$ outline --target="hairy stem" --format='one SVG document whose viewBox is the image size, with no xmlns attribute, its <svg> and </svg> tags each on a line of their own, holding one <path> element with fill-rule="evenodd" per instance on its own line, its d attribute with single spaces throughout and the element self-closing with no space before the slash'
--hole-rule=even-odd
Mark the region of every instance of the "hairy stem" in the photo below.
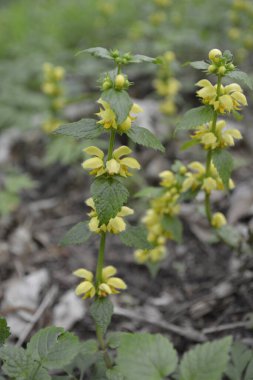
<svg viewBox="0 0 253 380">
<path fill-rule="evenodd" d="M 109 145 L 108 152 L 107 161 L 111 159 L 112 157 L 113 150 L 115 142 L 116 130 L 114 129 L 111 130 Z"/>
<path fill-rule="evenodd" d="M 99 345 L 103 353 L 103 357 L 107 368 L 109 369 L 113 367 L 113 363 L 109 354 L 107 350 L 107 347 L 104 339 L 103 334 L 101 330 L 97 325 L 96 327 L 96 331 L 97 339 L 99 343 Z"/>
<path fill-rule="evenodd" d="M 102 272 L 104 264 L 105 243 L 106 241 L 106 233 L 102 231 L 101 235 L 99 251 L 97 264 L 96 273 L 96 281 L 97 285 L 101 283 L 102 281 Z"/>
<path fill-rule="evenodd" d="M 211 223 L 212 215 L 211 210 L 210 193 L 206 192 L 205 193 L 205 210 L 206 216 L 209 222 L 210 223 Z M 205 176 L 206 178 L 210 176 L 212 157 L 212 148 L 210 148 L 207 153 L 206 162 L 206 171 Z M 214 110 L 214 114 L 212 122 L 211 132 L 215 132 L 217 121 L 218 116 L 218 112 Z M 216 100 L 218 100 L 220 96 L 221 85 L 221 81 L 222 77 L 221 75 L 218 76 L 217 87 L 217 93 Z"/>
</svg>

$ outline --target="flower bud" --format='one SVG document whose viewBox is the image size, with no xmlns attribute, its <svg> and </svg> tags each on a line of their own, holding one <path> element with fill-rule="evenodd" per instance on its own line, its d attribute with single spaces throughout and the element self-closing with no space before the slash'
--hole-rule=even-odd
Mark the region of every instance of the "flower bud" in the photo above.
<svg viewBox="0 0 253 380">
<path fill-rule="evenodd" d="M 235 68 L 234 64 L 232 63 L 231 62 L 228 66 L 229 71 L 230 70 L 234 70 Z"/>
<path fill-rule="evenodd" d="M 214 64 L 210 65 L 209 64 L 208 71 L 210 73 L 214 73 L 215 72 L 217 68 L 216 65 L 212 65 Z"/>
<path fill-rule="evenodd" d="M 116 89 L 118 90 L 122 90 L 125 84 L 125 79 L 124 75 L 120 74 L 118 74 L 115 79 L 115 80 L 114 84 Z"/>
<path fill-rule="evenodd" d="M 224 75 L 226 72 L 226 67 L 224 66 L 220 66 L 218 70 L 218 74 Z"/>
<path fill-rule="evenodd" d="M 110 89 L 112 86 L 112 82 L 108 79 L 107 79 L 103 82 L 102 86 L 102 90 L 104 91 Z"/>
<path fill-rule="evenodd" d="M 219 62 L 221 55 L 222 57 L 222 52 L 218 49 L 212 49 L 209 53 L 209 59 L 212 61 L 217 63 L 218 62 Z"/>
</svg>

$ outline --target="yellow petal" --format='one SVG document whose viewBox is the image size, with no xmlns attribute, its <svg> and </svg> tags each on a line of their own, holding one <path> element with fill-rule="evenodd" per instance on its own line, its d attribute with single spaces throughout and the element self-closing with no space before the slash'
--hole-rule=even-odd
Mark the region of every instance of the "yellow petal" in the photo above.
<svg viewBox="0 0 253 380">
<path fill-rule="evenodd" d="M 120 164 L 114 159 L 110 159 L 112 160 L 107 161 L 106 166 L 107 170 L 110 175 L 117 174 L 118 174 L 120 169 Z"/>
<path fill-rule="evenodd" d="M 143 112 L 143 110 L 138 104 L 134 103 L 130 111 L 130 113 L 136 114 L 142 112 Z"/>
<path fill-rule="evenodd" d="M 196 83 L 196 86 L 201 87 L 213 86 L 211 82 L 210 81 L 206 79 L 203 79 L 199 81 Z"/>
<path fill-rule="evenodd" d="M 85 281 L 81 283 L 76 287 L 75 292 L 75 294 L 78 296 L 82 294 L 86 293 L 91 290 L 94 286 L 90 281 Z"/>
<path fill-rule="evenodd" d="M 99 157 L 101 159 L 103 159 L 104 155 L 104 152 L 102 150 L 95 146 L 90 146 L 82 150 L 86 153 L 90 155 L 93 155 Z"/>
<path fill-rule="evenodd" d="M 100 230 L 99 225 L 99 221 L 97 217 L 92 217 L 88 225 L 91 232 L 99 233 Z"/>
<path fill-rule="evenodd" d="M 74 275 L 78 277 L 84 278 L 89 281 L 92 281 L 93 279 L 93 273 L 85 269 L 81 268 L 73 272 Z"/>
<path fill-rule="evenodd" d="M 213 227 L 218 228 L 219 228 L 226 224 L 227 222 L 225 217 L 222 213 L 218 212 L 216 213 L 212 216 L 212 218 L 211 223 Z"/>
<path fill-rule="evenodd" d="M 133 151 L 128 147 L 123 145 L 123 146 L 120 147 L 113 151 L 113 157 L 117 160 L 121 157 L 125 155 L 127 155 L 131 153 Z"/>
<path fill-rule="evenodd" d="M 239 84 L 235 83 L 232 83 L 232 84 L 225 86 L 225 91 L 227 94 L 231 94 L 231 93 L 236 91 L 237 92 L 243 92 L 242 89 Z"/>
<path fill-rule="evenodd" d="M 125 230 L 126 228 L 126 224 L 123 219 L 124 218 L 119 217 L 115 217 L 115 218 L 110 219 L 109 223 L 107 225 L 107 231 L 113 233 L 113 234 L 117 234 Z"/>
<path fill-rule="evenodd" d="M 134 214 L 134 210 L 126 206 L 123 206 L 119 212 L 118 212 L 117 216 L 121 217 L 128 216 Z"/>
<path fill-rule="evenodd" d="M 112 294 L 112 290 L 111 290 L 110 286 L 105 283 L 103 283 L 99 285 L 99 290 L 100 290 L 108 294 Z"/>
<path fill-rule="evenodd" d="M 137 169 L 138 171 L 141 167 L 139 163 L 135 158 L 130 157 L 126 157 L 120 160 L 121 165 L 124 165 L 132 169 Z"/>
<path fill-rule="evenodd" d="M 107 282 L 108 285 L 113 287 L 117 289 L 126 289 L 127 287 L 126 283 L 121 279 L 116 277 L 111 277 L 113 278 L 109 278 Z"/>
<path fill-rule="evenodd" d="M 103 268 L 102 272 L 102 276 L 104 280 L 105 280 L 114 275 L 117 273 L 117 269 L 113 266 L 108 266 L 104 268 Z"/>
<path fill-rule="evenodd" d="M 83 169 L 97 169 L 103 167 L 104 163 L 102 162 L 104 161 L 97 157 L 93 157 L 95 158 L 91 158 L 83 162 L 82 165 Z"/>
<path fill-rule="evenodd" d="M 232 99 L 239 103 L 240 106 L 246 106 L 248 104 L 245 95 L 239 92 L 235 92 L 231 94 Z"/>
<path fill-rule="evenodd" d="M 199 173 L 204 174 L 205 172 L 205 167 L 199 162 L 195 161 L 191 163 L 187 166 L 191 169 L 198 172 Z"/>
<path fill-rule="evenodd" d="M 95 210 L 95 206 L 94 201 L 92 197 L 88 198 L 85 202 L 86 205 L 90 207 L 94 210 Z"/>
</svg>

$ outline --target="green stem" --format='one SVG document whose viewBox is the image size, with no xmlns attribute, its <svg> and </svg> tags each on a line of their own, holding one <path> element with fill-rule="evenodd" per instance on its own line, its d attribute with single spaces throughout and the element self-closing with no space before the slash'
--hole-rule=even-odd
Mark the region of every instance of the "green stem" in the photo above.
<svg viewBox="0 0 253 380">
<path fill-rule="evenodd" d="M 112 158 L 113 150 L 115 142 L 116 129 L 115 131 L 115 129 L 111 129 L 111 131 L 109 145 L 107 160 L 108 161 Z"/>
<path fill-rule="evenodd" d="M 102 272 L 104 264 L 104 254 L 105 250 L 106 234 L 105 232 L 102 232 L 101 235 L 99 251 L 97 264 L 96 273 L 96 283 L 97 285 L 101 283 L 102 281 Z"/>
<path fill-rule="evenodd" d="M 41 363 L 38 363 L 38 365 L 36 369 L 35 370 L 35 371 L 32 376 L 32 380 L 36 380 L 36 376 L 41 366 Z"/>
<path fill-rule="evenodd" d="M 104 340 L 103 334 L 98 326 L 96 326 L 96 333 L 97 337 L 100 347 L 103 352 L 103 357 L 107 368 L 109 369 L 113 367 L 113 363 L 107 350 L 106 344 Z"/>
<path fill-rule="evenodd" d="M 210 197 L 210 193 L 205 192 L 205 210 L 206 216 L 209 222 L 210 224 L 211 222 L 212 217 L 211 208 Z M 210 175 L 212 158 L 212 154 L 213 150 L 209 149 L 207 153 L 206 162 L 206 171 L 205 176 L 207 179 Z M 218 112 L 214 110 L 214 114 L 212 122 L 211 131 L 211 132 L 215 132 L 217 121 L 218 116 Z M 221 84 L 222 76 L 220 75 L 218 76 L 217 87 L 217 93 L 216 100 L 218 100 L 220 96 Z"/>
</svg>

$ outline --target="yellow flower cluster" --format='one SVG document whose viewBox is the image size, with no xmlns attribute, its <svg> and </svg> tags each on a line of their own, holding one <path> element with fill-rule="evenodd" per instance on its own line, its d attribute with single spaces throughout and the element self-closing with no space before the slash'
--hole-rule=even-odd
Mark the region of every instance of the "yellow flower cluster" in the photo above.
<svg viewBox="0 0 253 380">
<path fill-rule="evenodd" d="M 182 188 L 181 182 L 186 169 L 182 164 L 179 170 L 179 177 L 171 171 L 167 170 L 160 173 L 159 175 L 161 179 L 160 184 L 161 188 L 164 190 L 161 195 L 151 201 L 150 206 L 142 220 L 146 227 L 148 232 L 148 240 L 155 248 L 142 250 L 143 249 L 136 250 L 134 254 L 135 258 L 138 263 L 156 263 L 162 260 L 166 254 L 166 249 L 165 244 L 167 239 L 173 238 L 173 234 L 165 229 L 162 222 L 165 215 L 172 217 L 178 214 L 180 210 L 179 199 Z"/>
<path fill-rule="evenodd" d="M 90 216 L 89 227 L 90 231 L 98 234 L 104 232 L 109 232 L 113 234 L 118 234 L 126 229 L 126 224 L 123 218 L 124 217 L 128 216 L 133 214 L 135 212 L 130 208 L 124 205 L 115 217 L 110 219 L 107 225 L 104 224 L 100 225 L 99 219 L 97 213 L 94 202 L 92 198 L 88 198 L 85 203 L 88 206 L 92 209 L 88 214 L 89 218 Z"/>
<path fill-rule="evenodd" d="M 208 105 L 212 105 L 217 112 L 221 114 L 229 113 L 234 110 L 235 111 L 241 110 L 242 107 L 247 105 L 247 100 L 245 96 L 241 87 L 237 83 L 233 83 L 229 85 L 225 86 L 220 85 L 219 92 L 219 97 L 217 91 L 218 85 L 213 85 L 208 79 L 204 79 L 199 81 L 196 85 L 202 88 L 197 91 L 197 96 L 201 99 L 204 104 Z"/>
<path fill-rule="evenodd" d="M 235 145 L 235 140 L 239 140 L 243 138 L 239 130 L 235 128 L 227 128 L 225 120 L 221 120 L 216 123 L 214 129 L 212 123 L 212 122 L 202 125 L 196 128 L 194 134 L 191 136 L 193 140 L 197 140 L 206 150 L 211 149 L 230 147 Z"/>
<path fill-rule="evenodd" d="M 188 165 L 188 169 L 190 169 L 186 172 L 185 179 L 182 185 L 182 192 L 185 192 L 189 190 L 194 191 L 198 191 L 202 189 L 209 194 L 215 190 L 224 190 L 224 185 L 214 165 L 211 163 L 209 172 L 207 177 L 206 169 L 204 165 L 197 161 L 194 161 Z M 234 183 L 231 178 L 229 181 L 229 189 L 234 189 Z"/>
<path fill-rule="evenodd" d="M 175 55 L 173 51 L 169 51 L 164 54 L 163 59 L 163 64 L 159 66 L 158 77 L 154 81 L 154 86 L 159 96 L 164 97 L 164 99 L 161 104 L 160 107 L 161 112 L 167 115 L 171 115 L 175 114 L 177 110 L 176 105 L 176 98 L 179 91 L 181 87 L 181 83 L 174 77 L 174 71 L 172 65 L 175 61 Z"/>
<path fill-rule="evenodd" d="M 77 296 L 83 296 L 81 299 L 92 298 L 96 295 L 99 297 L 105 297 L 109 295 L 116 294 L 120 292 L 120 290 L 125 290 L 127 287 L 126 283 L 120 278 L 113 276 L 118 272 L 114 266 L 108 266 L 102 269 L 102 279 L 101 283 L 97 284 L 95 282 L 93 273 L 85 269 L 81 268 L 73 272 L 74 275 L 80 278 L 84 279 L 76 288 L 75 292 Z"/>
<path fill-rule="evenodd" d="M 116 116 L 114 112 L 108 103 L 101 99 L 100 100 L 99 98 L 98 103 L 102 105 L 103 108 L 100 108 L 100 110 L 97 114 L 97 115 L 101 120 L 97 123 L 102 125 L 105 129 L 110 129 L 112 128 L 119 131 L 120 132 L 124 132 L 128 131 L 131 127 L 133 121 L 137 119 L 135 115 L 143 111 L 141 107 L 134 103 L 127 118 L 119 125 L 117 123 Z"/>
<path fill-rule="evenodd" d="M 172 4 L 172 0 L 153 0 L 154 6 L 152 12 L 149 17 L 149 20 L 152 25 L 156 27 L 166 22 L 167 18 L 166 8 L 170 7 Z"/>
<path fill-rule="evenodd" d="M 87 170 L 91 170 L 89 174 L 92 175 L 98 176 L 102 175 L 106 173 L 110 175 L 119 175 L 123 177 L 127 177 L 133 174 L 128 170 L 131 169 L 140 170 L 140 165 L 136 159 L 132 157 L 122 157 L 131 154 L 132 150 L 126 146 L 122 146 L 118 148 L 113 151 L 111 159 L 104 162 L 104 152 L 96 146 L 91 146 L 84 149 L 83 151 L 89 155 L 95 156 L 83 162 L 82 167 Z"/>
<path fill-rule="evenodd" d="M 63 88 L 61 83 L 65 75 L 65 71 L 63 67 L 59 66 L 54 66 L 49 63 L 44 63 L 43 68 L 43 79 L 42 90 L 48 97 L 50 102 L 49 106 L 51 111 L 51 115 L 50 119 L 45 122 L 42 127 L 44 131 L 49 134 L 59 127 L 62 122 L 60 118 L 59 112 L 65 105 L 65 100 L 63 95 L 64 93 Z"/>
</svg>

